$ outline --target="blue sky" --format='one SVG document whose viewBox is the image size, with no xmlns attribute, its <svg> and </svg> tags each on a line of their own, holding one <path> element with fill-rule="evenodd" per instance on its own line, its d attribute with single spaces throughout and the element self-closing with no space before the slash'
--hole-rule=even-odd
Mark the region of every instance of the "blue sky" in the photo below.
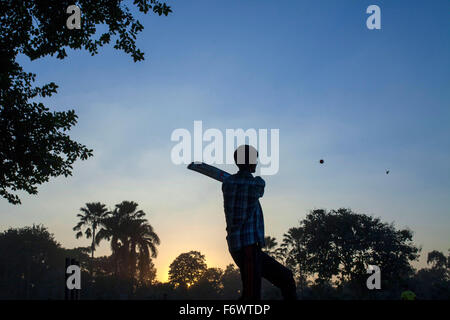
<svg viewBox="0 0 450 320">
<path fill-rule="evenodd" d="M 94 157 L 88 161 L 76 163 L 72 177 L 55 179 L 41 187 L 38 196 L 23 196 L 23 204 L 17 207 L 0 200 L 0 225 L 4 228 L 44 223 L 62 244 L 68 247 L 87 245 L 87 240 L 76 240 L 71 229 L 76 223 L 76 212 L 88 201 L 102 201 L 110 207 L 123 200 L 133 200 L 139 203 L 162 240 L 159 256 L 155 261 L 160 279 L 165 280 L 169 264 L 179 253 L 197 249 L 205 254 L 209 266 L 223 266 L 232 261 L 226 248 L 222 198 L 219 184 L 171 163 L 170 150 L 176 144 L 169 140 L 173 130 L 179 128 L 193 129 L 193 120 L 203 120 L 203 128 L 255 128 L 280 129 L 280 169 L 277 175 L 265 177 L 267 187 L 262 203 L 265 215 L 266 233 L 279 239 L 312 209 L 347 207 L 414 230 L 416 243 L 423 247 L 421 266 L 428 251 L 434 249 L 446 252 L 450 245 L 450 58 L 450 1 L 362 1 L 199 1 L 170 1 L 174 12 L 169 17 L 143 16 L 144 31 L 139 35 L 138 46 L 147 54 L 144 62 L 134 63 L 130 57 L 109 47 L 101 49 L 99 55 L 92 57 L 87 52 L 70 52 L 69 58 L 61 61 L 51 57 L 32 62 L 20 59 L 26 70 L 37 73 L 38 84 L 54 81 L 59 85 L 59 94 L 46 101 L 53 110 L 75 109 L 80 121 L 71 133 L 74 138 L 94 149 Z M 366 8 L 372 4 L 380 5 L 382 30 L 366 29 Z M 98 254 L 108 254 L 108 245 L 102 244 Z M 317 162 L 322 158 L 326 161 L 322 167 Z M 233 173 L 233 166 L 222 166 Z"/>
</svg>

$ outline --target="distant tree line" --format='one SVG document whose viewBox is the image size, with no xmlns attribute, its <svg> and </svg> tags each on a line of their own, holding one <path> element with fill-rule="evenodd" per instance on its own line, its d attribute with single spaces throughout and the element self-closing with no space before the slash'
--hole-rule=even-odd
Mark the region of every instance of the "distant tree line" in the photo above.
<svg viewBox="0 0 450 320">
<path fill-rule="evenodd" d="M 77 238 L 84 236 L 92 241 L 89 246 L 70 249 L 63 248 L 43 225 L 19 228 L 11 228 L 0 233 L 0 299 L 62 299 L 64 294 L 64 257 L 71 257 L 80 261 L 82 276 L 81 299 L 238 299 L 241 291 L 240 272 L 232 263 L 224 269 L 207 266 L 205 257 L 201 252 L 194 250 L 179 254 L 170 265 L 168 282 L 162 283 L 156 280 L 156 269 L 152 260 L 157 257 L 160 240 L 136 202 L 124 201 L 109 210 L 102 203 L 87 203 L 78 214 L 79 222 L 74 228 Z M 413 242 L 413 232 L 407 229 L 397 230 L 393 224 L 384 223 L 380 219 L 346 209 L 332 210 L 313 210 L 295 227 L 290 228 L 279 243 L 272 237 L 266 237 L 266 245 L 263 250 L 291 269 L 296 279 L 299 299 L 400 299 L 401 292 L 407 289 L 413 291 L 419 299 L 450 299 L 450 256 L 435 250 L 427 254 L 427 268 L 416 270 L 410 265 L 419 258 L 420 250 Z M 368 264 L 380 266 L 381 272 L 381 290 L 368 290 L 366 286 Z M 281 299 L 279 291 L 264 279 L 263 284 L 263 299 Z M 95 250 L 101 241 L 109 241 L 112 255 L 95 257 Z"/>
</svg>

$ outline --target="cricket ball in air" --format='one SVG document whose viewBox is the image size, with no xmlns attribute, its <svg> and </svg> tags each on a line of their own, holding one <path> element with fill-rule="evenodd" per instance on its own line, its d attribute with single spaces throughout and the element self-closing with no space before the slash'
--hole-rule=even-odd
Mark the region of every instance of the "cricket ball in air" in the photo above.
<svg viewBox="0 0 450 320">
<path fill-rule="evenodd" d="M 321 164 L 325 163 L 324 162 L 323 158 L 322 160 L 321 158 L 319 162 L 321 163 L 319 164 Z"/>
</svg>

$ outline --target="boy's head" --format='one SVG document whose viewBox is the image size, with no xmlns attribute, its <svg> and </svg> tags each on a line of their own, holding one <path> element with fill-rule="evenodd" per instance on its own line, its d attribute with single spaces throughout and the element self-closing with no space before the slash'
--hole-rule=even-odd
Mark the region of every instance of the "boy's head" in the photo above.
<svg viewBox="0 0 450 320">
<path fill-rule="evenodd" d="M 257 170 L 256 169 L 258 154 L 257 150 L 253 147 L 249 145 L 241 145 L 235 150 L 234 155 L 234 160 L 240 171 L 248 171 L 252 173 L 253 173 Z"/>
</svg>

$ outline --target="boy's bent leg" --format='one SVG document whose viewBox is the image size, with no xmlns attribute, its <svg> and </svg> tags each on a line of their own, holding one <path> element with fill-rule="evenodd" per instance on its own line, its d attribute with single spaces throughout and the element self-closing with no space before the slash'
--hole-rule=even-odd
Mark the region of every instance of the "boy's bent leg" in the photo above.
<svg viewBox="0 0 450 320">
<path fill-rule="evenodd" d="M 261 251 L 262 276 L 274 285 L 280 289 L 285 300 L 297 300 L 296 290 L 296 286 L 294 278 L 292 272 L 273 258 Z"/>
<path fill-rule="evenodd" d="M 234 260 L 240 269 L 241 276 L 242 282 L 242 287 L 243 291 L 242 298 L 244 300 L 261 300 L 261 280 L 262 274 L 261 253 L 255 244 L 250 246 L 246 246 L 237 252 L 233 252 L 232 256 Z"/>
</svg>

